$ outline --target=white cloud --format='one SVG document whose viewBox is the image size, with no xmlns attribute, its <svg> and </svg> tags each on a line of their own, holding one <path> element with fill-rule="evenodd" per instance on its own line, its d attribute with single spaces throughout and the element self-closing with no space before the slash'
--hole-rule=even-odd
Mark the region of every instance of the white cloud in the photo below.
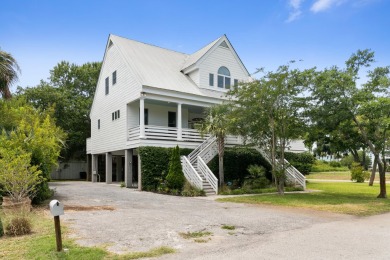
<svg viewBox="0 0 390 260">
<path fill-rule="evenodd" d="M 299 18 L 302 13 L 301 8 L 302 2 L 305 0 L 289 0 L 288 2 L 291 9 L 288 19 L 285 21 L 289 23 Z"/>
<path fill-rule="evenodd" d="M 340 5 L 345 2 L 347 1 L 345 0 L 316 0 L 313 5 L 312 5 L 310 10 L 315 13 L 321 12 L 326 10 L 330 8 L 335 5 Z"/>
</svg>

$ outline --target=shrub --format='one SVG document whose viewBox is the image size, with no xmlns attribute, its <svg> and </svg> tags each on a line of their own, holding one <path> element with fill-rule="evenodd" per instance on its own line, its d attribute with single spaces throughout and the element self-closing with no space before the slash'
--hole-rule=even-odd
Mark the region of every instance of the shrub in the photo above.
<svg viewBox="0 0 390 260">
<path fill-rule="evenodd" d="M 307 152 L 302 153 L 298 153 L 286 152 L 284 154 L 287 161 L 299 171 L 303 174 L 306 175 L 310 173 L 312 169 L 312 167 L 315 161 L 315 157 L 311 154 Z"/>
<path fill-rule="evenodd" d="M 232 188 L 240 187 L 244 183 L 245 179 L 249 174 L 248 169 L 247 171 L 249 165 L 256 165 L 263 166 L 266 170 L 266 175 L 267 179 L 272 180 L 271 170 L 271 166 L 262 156 L 259 152 L 254 149 L 248 148 L 238 147 L 233 148 L 226 148 L 224 156 L 224 177 L 226 183 L 233 183 Z M 208 166 L 215 176 L 218 176 L 218 155 L 214 159 L 209 162 Z"/>
<path fill-rule="evenodd" d="M 350 169 L 354 161 L 354 158 L 352 154 L 350 154 L 348 155 L 343 157 L 340 161 L 340 162 L 342 166 L 346 166 Z M 367 169 L 371 164 L 371 159 L 366 152 L 365 159 L 365 168 Z M 364 161 L 363 160 L 363 153 L 362 151 L 358 151 L 358 154 L 360 162 Z"/>
<path fill-rule="evenodd" d="M 7 235 L 14 236 L 18 236 L 28 234 L 32 233 L 31 232 L 31 223 L 29 219 L 25 217 L 14 217 L 16 218 L 12 218 L 10 222 L 8 223 L 6 227 L 6 231 Z"/>
<path fill-rule="evenodd" d="M 4 234 L 3 226 L 1 218 L 1 215 L 0 218 L 0 236 L 1 238 Z"/>
<path fill-rule="evenodd" d="M 353 162 L 351 166 L 351 180 L 354 181 L 359 182 L 357 183 L 362 183 L 370 177 L 370 176 L 369 172 L 365 171 L 364 170 L 363 166 L 360 165 L 360 163 Z"/>
<path fill-rule="evenodd" d="M 138 150 L 141 158 L 142 170 L 142 189 L 149 191 L 156 191 L 161 183 L 161 182 L 165 180 L 165 173 L 167 173 L 169 169 L 169 161 L 172 148 L 152 147 L 141 147 Z M 180 149 L 180 155 L 188 155 L 193 149 Z"/>
<path fill-rule="evenodd" d="M 316 160 L 312 168 L 312 172 L 327 172 L 344 171 L 348 171 L 348 168 L 344 166 L 338 167 L 332 167 L 331 164 L 325 161 L 320 160 Z"/>
<path fill-rule="evenodd" d="M 167 185 L 170 189 L 176 189 L 180 192 L 183 188 L 185 181 L 186 180 L 182 170 L 182 167 L 180 159 L 180 153 L 179 148 L 177 145 L 172 151 L 171 158 L 169 164 L 169 169 L 168 173 L 166 177 Z"/>
<path fill-rule="evenodd" d="M 41 171 L 39 171 L 37 166 L 31 166 L 30 162 L 31 160 L 31 153 L 27 153 L 20 149 L 16 150 L 9 149 L 5 149 L 0 147 L 0 182 L 3 188 L 6 192 L 9 197 L 15 202 L 19 202 L 26 198 L 30 196 L 34 197 L 36 190 L 36 186 L 43 181 L 41 175 Z"/>
<path fill-rule="evenodd" d="M 205 196 L 205 194 L 204 190 L 201 190 L 197 188 L 192 186 L 187 180 L 184 185 L 183 190 L 181 193 L 182 196 L 189 197 L 201 196 Z"/>
<path fill-rule="evenodd" d="M 244 182 L 243 188 L 252 189 L 260 189 L 269 186 L 270 182 L 266 177 L 266 170 L 264 167 L 256 165 L 250 165 L 247 170 L 248 170 L 249 174 Z"/>
<path fill-rule="evenodd" d="M 329 165 L 332 167 L 333 167 L 337 168 L 342 167 L 341 163 L 337 161 L 330 161 Z"/>
</svg>

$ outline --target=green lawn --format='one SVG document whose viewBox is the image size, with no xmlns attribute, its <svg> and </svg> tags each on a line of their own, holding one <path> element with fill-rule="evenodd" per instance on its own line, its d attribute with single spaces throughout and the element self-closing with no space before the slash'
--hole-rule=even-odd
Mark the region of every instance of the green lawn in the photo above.
<svg viewBox="0 0 390 260">
<path fill-rule="evenodd" d="M 348 167 L 344 166 L 340 167 L 333 167 L 328 163 L 322 162 L 324 161 L 316 160 L 312 167 L 311 171 L 314 172 L 330 172 L 345 171 L 349 171 Z"/>
<path fill-rule="evenodd" d="M 306 179 L 315 179 L 334 180 L 350 180 L 351 178 L 351 172 L 349 171 L 337 171 L 335 172 L 313 172 L 308 175 L 306 175 Z M 386 180 L 389 181 L 390 181 L 390 175 L 388 172 L 386 175 Z M 379 173 L 376 173 L 375 181 L 379 181 Z"/>
<path fill-rule="evenodd" d="M 149 251 L 143 252 L 134 252 L 122 255 L 118 255 L 107 252 L 103 247 L 82 247 L 77 245 L 73 240 L 68 238 L 69 232 L 63 222 L 61 227 L 63 235 L 62 237 L 63 243 L 63 248 L 68 249 L 68 252 L 56 252 L 56 248 L 54 232 L 54 224 L 53 219 L 46 210 L 40 209 L 36 209 L 28 215 L 32 221 L 33 227 L 33 234 L 16 237 L 12 237 L 6 236 L 0 237 L 0 259 L 86 259 L 92 259 L 96 260 L 101 259 L 134 259 L 155 257 L 175 252 L 173 248 L 163 247 L 155 248 Z M 7 220 L 8 216 L 1 214 L 4 225 Z"/>
<path fill-rule="evenodd" d="M 242 197 L 238 197 L 218 199 L 218 201 L 225 202 L 247 203 L 254 204 L 263 204 L 312 209 L 340 213 L 362 216 L 373 215 L 388 212 L 390 212 L 390 199 L 377 199 L 376 197 L 379 193 L 379 185 L 375 184 L 371 187 L 366 183 L 319 183 L 311 182 L 307 184 L 307 189 L 320 190 L 323 192 L 304 193 L 296 194 L 285 194 L 284 196 L 274 195 L 259 195 Z"/>
</svg>

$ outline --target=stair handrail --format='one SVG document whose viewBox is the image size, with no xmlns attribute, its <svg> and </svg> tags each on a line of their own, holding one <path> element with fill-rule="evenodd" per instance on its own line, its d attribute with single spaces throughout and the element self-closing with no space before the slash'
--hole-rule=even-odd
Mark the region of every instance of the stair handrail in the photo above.
<svg viewBox="0 0 390 260">
<path fill-rule="evenodd" d="M 196 159 L 199 153 L 207 146 L 211 143 L 215 141 L 216 139 L 216 137 L 214 136 L 210 136 L 201 144 L 188 155 L 188 160 L 189 158 L 190 162 L 196 162 Z"/>
<path fill-rule="evenodd" d="M 198 154 L 198 156 L 200 156 L 206 164 L 214 158 L 218 153 L 218 146 L 216 142 L 216 137 L 215 140 L 212 142 L 211 142 L 201 150 Z M 211 156 L 205 156 L 209 154 Z M 211 155 L 210 153 L 211 151 Z"/>
<path fill-rule="evenodd" d="M 186 156 L 181 156 L 181 160 L 183 172 L 186 178 L 191 184 L 199 189 L 203 190 L 203 180 L 192 165 Z"/>
<path fill-rule="evenodd" d="M 287 165 L 286 170 L 286 174 L 287 178 L 291 181 L 291 179 L 293 180 L 294 184 L 298 183 L 304 189 L 306 189 L 306 180 L 305 176 L 292 165 L 285 159 L 284 160 L 285 164 Z M 270 163 L 272 163 L 271 160 L 270 156 L 262 149 L 258 147 L 255 147 L 256 150 Z"/>
<path fill-rule="evenodd" d="M 209 168 L 202 158 L 199 155 L 197 159 L 198 168 L 200 171 L 205 177 L 207 181 L 211 186 L 217 195 L 218 193 L 218 180 L 213 173 Z"/>
</svg>

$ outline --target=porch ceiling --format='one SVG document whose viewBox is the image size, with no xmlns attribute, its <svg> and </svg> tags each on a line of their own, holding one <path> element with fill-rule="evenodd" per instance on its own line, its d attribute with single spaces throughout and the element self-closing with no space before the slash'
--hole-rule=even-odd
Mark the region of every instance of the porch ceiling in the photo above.
<svg viewBox="0 0 390 260">
<path fill-rule="evenodd" d="M 145 99 L 145 104 L 149 104 L 165 106 L 166 108 L 166 106 L 170 107 L 175 108 L 177 107 L 177 103 L 158 100 L 152 99 Z M 182 103 L 182 108 L 185 108 L 189 110 L 189 112 L 198 114 L 203 113 L 204 107 L 191 105 L 183 104 Z M 136 100 L 135 102 L 137 102 Z M 139 100 L 138 101 L 139 103 Z"/>
</svg>

